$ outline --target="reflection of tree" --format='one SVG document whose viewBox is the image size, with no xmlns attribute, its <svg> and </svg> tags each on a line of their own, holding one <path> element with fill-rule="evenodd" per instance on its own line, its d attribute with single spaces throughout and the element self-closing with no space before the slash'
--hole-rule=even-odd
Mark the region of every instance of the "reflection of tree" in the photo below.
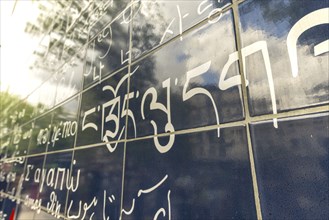
<svg viewBox="0 0 329 220">
<path fill-rule="evenodd" d="M 87 6 L 92 4 L 87 1 L 39 1 L 38 4 L 40 12 L 35 22 L 29 22 L 24 30 L 30 34 L 41 38 L 41 42 L 34 52 L 34 57 L 35 59 L 30 68 L 34 71 L 39 69 L 42 70 L 39 76 L 44 79 L 47 79 L 49 75 L 44 72 L 53 74 L 61 63 L 60 61 L 66 61 L 77 52 L 77 49 L 84 45 L 87 39 L 87 35 L 84 29 L 88 21 L 89 20 L 85 18 L 89 15 L 83 11 Z M 70 27 L 74 23 L 74 28 Z"/>
<path fill-rule="evenodd" d="M 65 10 L 68 6 L 69 2 L 65 3 L 62 1 L 39 1 L 38 4 L 40 12 L 38 17 L 34 23 L 30 22 L 26 25 L 25 32 L 38 37 L 42 39 L 39 45 L 33 53 L 34 57 L 34 61 L 30 67 L 33 72 L 39 70 L 43 71 L 39 75 L 42 79 L 46 79 L 50 76 L 44 73 L 53 73 L 56 69 L 56 65 L 54 65 L 55 62 L 59 63 L 64 45 L 67 22 L 69 21 L 66 17 Z"/>
<path fill-rule="evenodd" d="M 31 67 L 33 70 L 38 69 L 45 70 L 48 72 L 53 73 L 61 63 L 67 61 L 86 43 L 87 43 L 89 32 L 97 29 L 96 32 L 101 30 L 107 24 L 130 2 L 128 1 L 89 1 L 86 0 L 82 1 L 38 1 L 40 13 L 35 22 L 29 22 L 25 29 L 26 32 L 42 39 L 39 46 L 34 52 L 35 60 Z M 39 76 L 44 77 L 44 74 Z"/>
<path fill-rule="evenodd" d="M 16 104 L 20 101 L 20 98 L 17 96 L 9 94 L 9 92 L 7 91 L 3 92 L 0 92 L 0 101 L 1 99 L 0 106 L 0 115 L 1 121 L 7 117 L 9 113 L 8 111 Z"/>
<path fill-rule="evenodd" d="M 10 135 L 12 139 L 16 136 L 18 139 L 18 143 L 15 144 L 11 142 L 7 153 L 10 157 L 15 151 L 15 146 L 18 145 L 19 155 L 23 154 L 22 152 L 28 148 L 29 139 L 25 140 L 22 139 L 22 135 L 26 132 L 33 128 L 33 133 L 31 138 L 33 139 L 32 143 L 36 143 L 38 135 L 41 129 L 49 128 L 51 121 L 52 114 L 48 114 L 39 119 L 36 120 L 35 125 L 33 125 L 33 121 L 30 120 L 36 115 L 34 115 L 39 108 L 43 108 L 43 105 L 40 103 L 33 105 L 25 100 L 24 101 L 20 101 L 19 97 L 11 95 L 5 91 L 0 93 L 1 106 L 0 113 L 2 120 L 0 124 L 0 138 L 5 137 L 10 131 L 14 131 Z M 77 113 L 76 111 L 77 107 L 73 111 L 64 105 L 57 108 L 54 112 L 54 117 L 50 133 L 50 138 L 53 133 L 54 125 L 58 127 L 61 122 L 77 120 Z M 61 138 L 57 143 L 57 149 L 62 148 L 66 148 L 73 147 L 73 136 L 66 138 Z M 34 145 L 30 145 L 30 151 L 41 147 Z M 6 138 L 0 141 L 4 142 L 8 139 Z"/>
<path fill-rule="evenodd" d="M 0 127 L 0 137 L 1 137 L 14 127 L 15 124 L 18 125 L 26 122 L 30 120 L 31 116 L 35 109 L 35 106 L 32 105 L 25 101 L 21 101 L 21 100 L 18 96 L 10 94 L 7 92 L 0 92 L 0 98 L 1 102 L 0 115 L 1 120 Z"/>
</svg>

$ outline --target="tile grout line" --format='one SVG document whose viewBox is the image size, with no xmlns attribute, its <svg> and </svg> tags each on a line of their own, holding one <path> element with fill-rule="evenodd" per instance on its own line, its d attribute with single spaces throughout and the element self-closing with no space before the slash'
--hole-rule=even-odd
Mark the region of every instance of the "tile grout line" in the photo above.
<svg viewBox="0 0 329 220">
<path fill-rule="evenodd" d="M 251 166 L 252 177 L 254 190 L 255 201 L 256 205 L 257 217 L 258 219 L 262 219 L 261 207 L 260 205 L 259 196 L 255 166 L 252 146 L 251 135 L 249 125 L 251 122 L 255 122 L 277 118 L 279 114 L 269 114 L 255 117 L 251 117 L 249 112 L 248 103 L 247 90 L 245 86 L 245 82 L 243 69 L 241 50 L 241 41 L 239 29 L 239 23 L 238 4 L 244 2 L 244 0 L 233 0 L 232 6 L 234 19 L 235 38 L 238 49 L 239 59 L 239 69 L 242 82 L 242 88 L 243 104 L 246 116 L 246 120 L 238 121 L 237 123 L 246 124 L 246 132 L 248 144 L 249 157 Z M 126 111 L 126 118 L 125 139 L 120 142 L 124 142 L 123 174 L 122 184 L 121 199 L 121 203 L 120 205 L 122 209 L 123 198 L 124 168 L 125 164 L 126 148 L 126 143 L 132 141 L 141 140 L 153 137 L 154 136 L 150 136 L 142 137 L 130 140 L 127 140 L 127 136 L 128 128 L 127 124 L 128 122 L 128 116 Z M 208 130 L 215 126 L 207 126 L 205 127 L 193 128 L 175 132 L 175 134 L 186 134 L 192 130 L 195 132 L 201 131 L 205 128 Z M 86 149 L 89 145 L 82 148 L 76 148 L 75 143 L 76 145 L 77 134 L 76 134 L 73 148 L 65 151 L 56 151 L 52 153 L 57 153 L 73 151 L 72 156 L 71 167 L 73 162 L 74 154 L 75 150 Z M 283 117 L 288 117 L 295 116 L 294 113 L 299 113 L 299 110 L 295 110 L 291 111 L 288 111 L 288 113 L 281 113 Z M 128 74 L 130 73 L 131 63 L 131 50 L 129 55 L 129 59 Z M 312 107 L 309 113 L 307 110 L 306 114 L 317 113 Z M 128 93 L 129 95 L 130 83 L 130 77 L 128 77 Z M 39 155 L 45 155 L 44 162 L 45 164 L 46 156 L 51 153 L 47 152 Z M 129 44 L 131 49 L 131 37 L 132 33 L 130 31 L 130 37 Z M 81 96 L 80 102 L 82 98 L 82 91 L 77 94 L 77 96 Z M 129 108 L 129 98 L 127 101 L 127 111 Z M 96 148 L 97 147 L 102 145 L 98 144 L 94 144 Z M 169 135 L 165 133 L 161 135 L 163 136 Z M 130 30 L 132 29 L 132 25 L 130 25 Z M 79 109 L 81 106 L 79 102 Z M 77 119 L 79 121 L 79 114 Z M 327 105 L 323 107 L 329 107 Z M 101 143 L 103 145 L 107 143 Z M 149 53 L 146 54 L 148 57 Z M 46 114 L 51 111 L 44 113 Z M 144 58 L 142 56 L 141 60 Z M 300 110 L 300 115 L 302 112 Z M 35 118 L 31 120 L 32 122 Z M 135 62 L 139 62 L 139 60 Z"/>
<path fill-rule="evenodd" d="M 39 156 L 43 156 L 43 163 L 41 169 L 41 173 L 43 173 L 44 168 L 45 170 L 45 165 L 47 157 L 47 153 L 49 144 L 50 144 L 49 139 L 48 142 L 47 141 L 45 152 L 43 153 L 44 154 Z M 39 200 L 40 193 L 40 189 L 42 189 L 39 187 L 44 187 L 39 183 L 37 188 L 38 190 L 36 197 L 36 200 Z M 54 117 L 54 114 L 52 112 L 51 117 L 51 125 Z M 40 213 L 35 212 L 34 215 L 33 219 L 35 219 L 36 215 Z M 51 133 L 49 133 L 49 138 L 51 138 Z M 27 165 L 27 158 L 26 160 L 26 167 Z M 24 172 L 25 174 L 25 169 Z M 42 206 L 41 204 L 40 207 Z M 41 175 L 42 177 L 42 174 Z"/>
<path fill-rule="evenodd" d="M 172 133 L 162 133 L 155 135 L 151 135 L 143 136 L 131 139 L 115 141 L 103 142 L 96 143 L 88 145 L 83 145 L 73 148 L 66 149 L 37 154 L 25 155 L 14 157 L 4 159 L 0 160 L 1 161 L 5 162 L 8 160 L 15 158 L 25 157 L 29 158 L 30 157 L 34 157 L 46 154 L 50 155 L 51 154 L 55 154 L 86 149 L 104 146 L 107 143 L 118 143 L 131 142 L 143 140 L 152 138 L 156 136 L 161 137 L 165 137 L 171 134 L 182 135 L 186 134 L 211 130 L 218 128 L 227 128 L 239 126 L 244 126 L 248 123 L 256 123 L 265 122 L 273 119 L 272 113 L 268 115 L 263 115 L 259 116 L 251 117 L 247 121 L 246 119 L 232 122 L 223 123 L 219 125 L 212 124 L 194 128 L 190 128 L 176 131 Z M 316 107 L 306 112 L 305 109 L 298 110 L 293 113 L 288 112 L 280 113 L 276 114 L 274 118 L 283 119 L 299 117 L 316 115 L 320 114 L 321 115 L 328 115 L 329 111 L 329 105 L 325 105 L 327 106 Z"/>
<path fill-rule="evenodd" d="M 78 129 L 80 121 L 80 117 L 82 105 L 82 93 L 85 79 L 84 74 L 86 70 L 86 60 L 88 49 L 88 43 L 87 43 L 82 47 L 85 47 L 85 51 L 84 53 L 82 75 L 81 86 L 81 90 L 82 91 L 78 92 L 77 98 L 78 96 L 78 102 L 77 121 L 77 131 L 74 138 L 73 146 L 66 151 L 64 152 L 68 152 L 72 151 L 71 161 L 70 166 L 70 172 L 69 176 L 71 180 L 73 171 L 73 163 L 75 155 L 76 144 L 78 135 Z M 66 217 L 63 219 L 68 219 L 67 216 L 68 206 L 70 190 L 68 189 L 66 189 L 65 209 L 63 215 Z M 78 181 L 77 184 L 79 184 Z"/>
<path fill-rule="evenodd" d="M 251 172 L 254 197 L 257 219 L 262 220 L 262 213 L 259 195 L 259 191 L 258 187 L 256 170 L 253 151 L 250 131 L 249 127 L 250 121 L 250 116 L 247 90 L 246 79 L 246 74 L 243 70 L 243 65 L 244 65 L 242 57 L 242 42 L 239 24 L 240 20 L 238 8 L 239 4 L 237 1 L 233 1 L 232 4 L 233 14 L 234 26 L 236 45 L 238 53 L 238 62 L 241 82 L 243 101 L 242 103 L 244 107 L 246 126 L 247 146 L 248 144 L 249 159 Z"/>
<path fill-rule="evenodd" d="M 27 168 L 27 159 L 29 158 L 25 157 L 24 160 L 25 160 L 24 162 L 23 173 L 22 173 L 20 178 L 23 178 L 22 185 L 20 186 L 21 188 L 19 189 L 18 187 L 18 189 L 20 192 L 18 199 L 20 203 L 22 199 L 21 193 L 21 189 L 22 190 L 25 178 L 25 172 Z M 29 146 L 32 139 L 30 138 L 27 150 L 27 154 L 29 150 Z M 18 206 L 21 205 L 17 203 L 16 206 L 16 210 L 18 210 Z M 17 196 L 16 199 L 17 201 Z M 34 128 L 34 125 L 33 126 Z M 18 183 L 19 185 L 19 182 Z"/>
<path fill-rule="evenodd" d="M 70 173 L 69 175 L 70 179 L 71 179 L 73 171 L 73 163 L 75 154 L 75 150 L 77 139 L 78 133 L 77 131 L 74 138 L 74 142 L 72 148 L 68 149 L 71 150 L 66 152 L 68 152 L 72 151 L 71 161 L 70 166 Z M 77 117 L 77 123 L 79 126 L 80 119 L 80 115 L 82 99 L 82 94 L 79 94 L 78 108 Z M 65 205 L 64 214 L 66 220 L 67 218 L 67 211 L 69 196 L 70 190 L 66 189 L 67 190 L 66 195 Z M 84 81 L 83 79 L 81 83 L 82 85 L 83 88 Z M 84 65 L 83 72 L 84 74 L 85 68 L 85 67 Z M 85 57 L 87 53 L 87 51 L 86 50 Z M 78 181 L 77 184 L 79 184 Z"/>
<path fill-rule="evenodd" d="M 229 125 L 225 124 L 228 125 L 224 127 L 228 127 L 241 126 L 244 124 L 245 125 L 244 123 L 247 123 L 247 121 L 240 121 L 239 123 L 241 124 L 234 125 L 233 123 L 229 123 Z M 215 126 L 209 126 L 205 128 L 208 128 L 208 130 L 212 130 L 214 129 L 213 127 Z M 9 194 L 10 198 L 14 198 L 22 200 L 19 196 L 19 198 L 11 195 L 10 196 Z M 328 115 L 327 111 L 325 115 Z M 190 132 L 185 132 L 188 133 L 192 133 Z M 249 127 L 246 128 L 249 129 Z M 198 131 L 193 131 L 196 132 Z M 40 154 L 43 155 L 45 154 Z"/>
<path fill-rule="evenodd" d="M 119 213 L 119 219 L 122 219 L 123 210 L 124 194 L 125 173 L 126 165 L 126 158 L 127 146 L 128 126 L 128 120 L 129 102 L 130 84 L 131 74 L 130 76 L 131 71 L 132 59 L 132 33 L 133 27 L 132 29 L 133 23 L 133 6 L 134 8 L 133 4 L 130 8 L 131 17 L 131 21 L 129 23 L 129 50 L 128 67 L 128 71 L 127 88 L 126 90 L 127 94 L 125 94 L 127 97 L 126 103 L 125 127 L 124 146 L 123 152 L 122 171 L 121 192 L 120 208 Z M 130 0 L 130 4 L 133 3 L 134 0 Z"/>
<path fill-rule="evenodd" d="M 164 47 L 178 39 L 181 36 L 179 35 L 174 36 L 161 44 L 157 45 L 148 51 L 138 57 L 131 62 L 132 65 L 142 61 L 143 60 L 159 50 Z M 77 50 L 72 57 L 65 62 L 59 66 L 55 72 L 55 74 L 66 64 L 75 56 L 79 54 L 79 50 L 84 48 L 85 46 L 88 51 L 88 45 L 95 39 L 96 39 L 98 34 L 113 23 L 119 19 L 122 14 L 124 10 L 123 9 L 113 20 L 109 22 L 94 36 L 90 39 L 83 45 L 79 48 Z M 82 87 L 82 90 L 76 94 L 64 100 L 46 111 L 35 117 L 33 119 L 39 118 L 48 113 L 59 106 L 63 103 L 75 96 L 88 90 L 99 84 L 97 81 L 93 82 L 85 88 Z M 183 31 L 182 35 L 186 35 L 197 28 L 202 26 L 210 19 L 204 18 L 197 22 L 190 27 Z M 53 77 L 53 75 L 46 79 L 42 84 L 35 89 L 26 96 L 16 103 L 13 107 L 15 107 L 20 104 L 28 98 L 34 92 Z M 102 82 L 109 78 L 117 73 L 121 72 L 123 70 L 129 66 L 124 66 L 115 70 L 109 74 L 101 80 Z M 232 3 L 223 8 L 223 10 L 213 15 L 213 17 L 219 16 L 220 14 L 229 11 L 232 7 Z M 23 124 L 30 122 L 30 121 Z M 132 11 L 132 5 L 131 8 Z"/>
</svg>

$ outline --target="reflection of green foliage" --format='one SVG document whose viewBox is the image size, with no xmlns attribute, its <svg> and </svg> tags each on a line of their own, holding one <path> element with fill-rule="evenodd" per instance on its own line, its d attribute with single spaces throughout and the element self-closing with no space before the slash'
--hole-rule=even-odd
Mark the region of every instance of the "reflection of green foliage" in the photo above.
<svg viewBox="0 0 329 220">
<path fill-rule="evenodd" d="M 11 125 L 9 116 L 12 114 L 13 109 L 18 102 L 19 104 L 20 99 L 18 96 L 9 94 L 8 90 L 4 92 L 0 92 L 0 138 L 4 137 L 9 131 L 11 126 L 9 125 Z"/>
<path fill-rule="evenodd" d="M 20 101 L 20 98 L 18 96 L 10 94 L 8 93 L 10 92 L 6 91 L 4 92 L 0 92 L 0 116 L 1 120 L 3 120 L 7 117 L 8 113 L 9 110 L 16 104 Z"/>
<path fill-rule="evenodd" d="M 11 129 L 16 125 L 20 125 L 29 121 L 32 117 L 35 111 L 35 106 L 32 105 L 26 101 L 21 101 L 21 99 L 16 95 L 11 94 L 7 91 L 5 92 L 0 92 L 0 105 L 1 103 L 0 112 L 0 116 L 1 120 L 0 127 L 0 137 L 4 135 Z"/>
</svg>

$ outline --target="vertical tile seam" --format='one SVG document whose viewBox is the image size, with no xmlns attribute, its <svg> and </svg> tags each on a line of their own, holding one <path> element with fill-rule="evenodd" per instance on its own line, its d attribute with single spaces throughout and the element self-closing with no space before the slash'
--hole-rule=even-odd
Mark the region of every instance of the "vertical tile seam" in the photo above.
<svg viewBox="0 0 329 220">
<path fill-rule="evenodd" d="M 44 168 L 47 156 L 47 152 L 49 143 L 47 143 L 45 151 L 45 154 L 43 156 L 43 161 L 41 169 L 41 173 L 42 173 Z M 36 200 L 38 200 L 40 195 L 40 187 L 41 187 L 40 183 L 39 183 L 37 195 L 36 196 Z M 35 219 L 37 214 L 40 214 L 36 212 L 38 211 L 35 211 L 33 215 L 33 220 Z M 41 211 L 42 204 L 40 204 L 40 209 Z M 34 179 L 31 181 L 34 182 Z M 51 117 L 51 121 L 52 123 L 52 119 Z M 26 200 L 24 199 L 23 199 L 24 201 Z M 53 113 L 52 116 L 53 118 Z M 26 163 L 27 165 L 27 162 Z"/>
<path fill-rule="evenodd" d="M 128 74 L 126 95 L 127 95 L 126 105 L 126 109 L 125 114 L 126 112 L 125 121 L 125 128 L 124 145 L 122 167 L 122 173 L 121 192 L 120 208 L 119 213 L 119 219 L 122 219 L 123 202 L 124 198 L 124 191 L 125 175 L 126 155 L 127 142 L 128 130 L 128 117 L 129 103 L 130 83 L 130 76 L 132 60 L 132 39 L 133 11 L 133 4 L 132 4 L 134 0 L 129 1 L 131 5 L 130 12 L 131 16 L 131 20 L 129 23 L 129 49 L 128 68 Z"/>
<path fill-rule="evenodd" d="M 70 172 L 69 176 L 71 180 L 72 177 L 73 169 L 73 164 L 75 153 L 77 137 L 78 135 L 78 130 L 75 135 L 74 142 L 72 148 L 72 153 L 70 167 Z M 77 123 L 79 126 L 80 118 L 80 114 L 82 103 L 82 93 L 79 93 L 78 98 L 79 96 L 78 107 L 77 119 Z M 70 190 L 66 189 L 67 190 L 66 195 L 65 206 L 63 215 L 65 216 L 65 219 L 69 219 L 67 217 L 67 211 L 69 195 Z M 81 83 L 82 85 L 83 88 L 84 81 L 84 77 Z M 84 66 L 82 75 L 83 73 L 84 75 L 85 67 L 86 66 Z M 85 57 L 87 52 L 86 50 Z M 79 184 L 78 181 L 77 184 Z M 67 152 L 69 152 L 68 150 Z"/>
<path fill-rule="evenodd" d="M 258 220 L 262 220 L 262 212 L 260 202 L 258 185 L 254 157 L 252 144 L 250 131 L 249 127 L 250 121 L 250 115 L 248 103 L 247 91 L 245 75 L 243 68 L 244 63 L 242 63 L 242 44 L 239 26 L 240 17 L 239 16 L 238 7 L 239 3 L 235 0 L 233 0 L 232 5 L 234 24 L 235 37 L 238 54 L 238 61 L 239 69 L 241 80 L 241 85 L 242 89 L 241 89 L 243 100 L 243 104 L 245 113 L 246 129 L 247 141 L 249 157 L 250 166 L 251 172 L 254 197 L 255 206 L 256 210 L 257 218 Z"/>
<path fill-rule="evenodd" d="M 50 143 L 51 133 L 49 133 L 48 141 L 46 146 L 45 153 L 43 159 L 43 164 L 41 168 L 41 174 L 45 168 L 46 158 L 47 160 L 48 147 Z M 44 187 L 40 185 L 40 184 L 39 182 L 38 192 L 36 198 L 38 201 L 40 194 L 40 190 L 41 188 L 39 187 Z M 51 114 L 50 127 L 52 124 L 54 116 L 54 112 L 52 112 Z M 35 219 L 37 214 L 40 214 L 36 212 L 35 211 L 33 219 Z M 40 211 L 42 206 L 42 205 L 40 202 Z M 33 138 L 30 138 L 30 142 L 31 140 Z M 52 130 L 48 131 L 51 132 L 51 131 Z M 29 145 L 30 147 L 30 144 Z M 27 165 L 27 162 L 26 163 Z"/>
<path fill-rule="evenodd" d="M 77 94 L 78 99 L 78 103 L 77 122 L 77 131 L 75 135 L 73 144 L 72 149 L 72 153 L 70 167 L 70 172 L 69 176 L 71 180 L 72 177 L 73 169 L 73 163 L 75 155 L 76 144 L 78 135 L 80 120 L 82 105 L 82 97 L 84 89 L 85 79 L 86 79 L 84 75 L 84 74 L 86 70 L 86 59 L 89 45 L 89 41 L 88 40 L 86 44 L 81 47 L 84 49 L 85 49 L 83 57 L 83 61 L 82 78 L 80 87 L 81 89 Z M 66 196 L 64 213 L 63 214 L 65 217 L 65 219 L 69 219 L 67 217 L 67 213 L 69 198 L 70 190 L 67 189 Z M 90 31 L 89 29 L 88 32 L 88 36 L 89 38 Z M 68 99 L 69 101 L 71 97 Z M 75 100 L 73 99 L 75 98 L 71 99 L 71 100 Z M 78 181 L 77 184 L 79 184 Z M 66 151 L 69 152 L 71 151 Z"/>
</svg>

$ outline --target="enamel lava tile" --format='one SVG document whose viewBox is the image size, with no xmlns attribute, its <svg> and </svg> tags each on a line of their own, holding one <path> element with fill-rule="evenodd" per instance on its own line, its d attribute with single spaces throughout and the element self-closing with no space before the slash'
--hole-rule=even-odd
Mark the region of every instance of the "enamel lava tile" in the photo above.
<svg viewBox="0 0 329 220">
<path fill-rule="evenodd" d="M 325 219 L 329 215 L 328 198 L 328 192 L 329 176 L 328 172 L 329 166 L 328 148 L 329 144 L 328 134 L 329 118 L 327 113 L 320 115 L 311 115 L 304 117 L 280 120 L 279 119 L 278 128 L 274 128 L 272 122 L 264 122 L 256 123 L 251 125 L 252 138 L 259 191 L 261 206 L 264 219 Z"/>
</svg>

